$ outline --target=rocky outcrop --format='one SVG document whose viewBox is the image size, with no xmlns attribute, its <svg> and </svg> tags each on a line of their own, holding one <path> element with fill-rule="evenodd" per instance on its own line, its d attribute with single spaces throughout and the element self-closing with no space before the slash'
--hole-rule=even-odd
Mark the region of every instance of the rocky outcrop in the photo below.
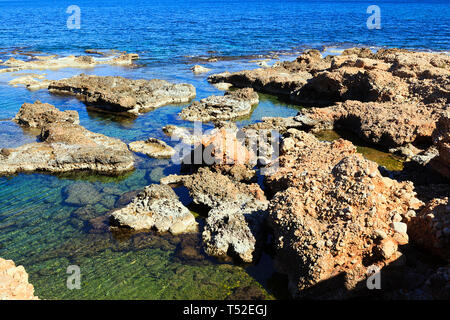
<svg viewBox="0 0 450 320">
<path fill-rule="evenodd" d="M 246 206 L 238 207 L 233 205 L 225 204 L 209 211 L 202 237 L 205 248 L 207 254 L 221 258 L 235 257 L 244 262 L 250 263 L 254 261 L 258 254 L 257 250 L 260 248 L 263 231 L 263 222 L 267 215 L 266 211 L 256 210 L 258 211 L 248 210 Z"/>
<path fill-rule="evenodd" d="M 132 142 L 128 145 L 131 151 L 142 153 L 154 158 L 169 158 L 175 154 L 175 150 L 164 142 L 155 138 L 150 138 L 145 141 L 138 141 Z"/>
<path fill-rule="evenodd" d="M 448 102 L 450 74 L 450 58 L 444 54 L 417 52 L 394 49 L 381 49 L 376 53 L 370 53 L 364 48 L 355 48 L 345 51 L 341 56 L 328 56 L 323 59 L 317 50 L 308 50 L 292 62 L 277 63 L 273 67 L 232 73 L 213 75 L 208 78 L 211 83 L 224 82 L 230 83 L 238 87 L 252 87 L 259 91 L 288 96 L 295 102 L 303 104 L 307 103 L 318 104 L 332 104 L 339 101 L 352 100 L 380 102 L 393 102 L 420 101 L 426 103 L 444 103 Z"/>
<path fill-rule="evenodd" d="M 194 87 L 189 84 L 175 84 L 162 80 L 155 79 L 151 80 L 134 80 L 116 76 L 98 76 L 82 74 L 74 77 L 51 82 L 48 89 L 51 93 L 75 95 L 87 104 L 92 104 L 102 109 L 115 112 L 122 112 L 135 115 L 152 110 L 165 105 L 171 104 L 184 103 L 189 101 L 195 97 L 196 92 Z"/>
<path fill-rule="evenodd" d="M 245 116 L 251 113 L 253 106 L 259 103 L 259 98 L 257 93 L 250 88 L 246 88 L 244 89 L 239 89 L 235 91 L 229 91 L 224 94 L 224 96 L 211 96 L 201 100 L 199 102 L 195 101 L 188 107 L 182 110 L 180 114 L 179 114 L 182 119 L 190 121 L 200 121 L 205 122 L 221 120 L 230 120 Z"/>
<path fill-rule="evenodd" d="M 447 198 L 438 199 L 437 198 L 430 201 L 419 211 L 417 213 L 413 211 L 407 213 L 407 215 L 403 217 L 403 221 L 407 223 L 408 227 L 408 234 L 413 242 L 440 257 L 447 260 L 450 259 L 450 204 Z"/>
<path fill-rule="evenodd" d="M 44 126 L 41 131 L 40 138 L 42 142 L 26 144 L 17 148 L 10 149 L 4 148 L 0 150 L 0 174 L 13 174 L 19 172 L 25 172 L 42 171 L 55 173 L 79 170 L 88 170 L 101 173 L 116 174 L 133 169 L 134 161 L 133 155 L 128 149 L 127 145 L 118 139 L 107 137 L 101 134 L 94 133 L 79 125 L 66 122 L 55 122 Z"/>
<path fill-rule="evenodd" d="M 322 58 L 318 50 L 309 50 L 292 62 L 275 63 L 274 67 L 230 73 L 225 73 L 209 76 L 209 81 L 213 83 L 225 82 L 237 87 L 251 87 L 259 91 L 289 97 L 291 101 L 302 105 L 331 106 L 322 110 L 315 107 L 311 110 L 303 109 L 299 116 L 305 128 L 312 127 L 317 130 L 339 126 L 352 130 L 368 141 L 390 148 L 398 147 L 408 143 L 430 143 L 435 123 L 448 107 L 450 92 L 450 57 L 445 54 L 418 52 L 394 49 L 381 49 L 375 53 L 363 48 L 352 48 L 344 51 L 342 55 Z"/>
<path fill-rule="evenodd" d="M 367 141 L 388 148 L 398 147 L 410 143 L 417 143 L 430 142 L 432 133 L 435 128 L 436 123 L 443 111 L 443 107 L 439 106 L 420 103 L 370 102 L 365 103 L 358 101 L 349 100 L 342 103 L 338 103 L 332 107 L 303 109 L 298 116 L 304 122 L 308 121 L 313 130 L 317 131 L 325 129 L 332 129 L 335 127 L 340 127 L 354 132 Z"/>
<path fill-rule="evenodd" d="M 432 136 L 434 145 L 437 150 L 439 155 L 431 160 L 430 164 L 433 169 L 448 179 L 450 179 L 450 110 L 447 110 L 442 116 L 436 124 L 436 128 Z"/>
<path fill-rule="evenodd" d="M 33 285 L 28 282 L 28 275 L 23 266 L 16 266 L 12 260 L 7 260 L 0 258 L 0 300 L 38 300 L 38 297 L 34 295 L 34 289 Z"/>
<path fill-rule="evenodd" d="M 63 122 L 75 124 L 79 124 L 79 117 L 77 112 L 69 110 L 67 111 L 61 111 L 52 105 L 47 103 L 42 103 L 39 101 L 35 101 L 33 104 L 29 103 L 24 103 L 21 107 L 19 111 L 16 115 L 13 120 L 20 125 L 27 127 L 34 128 L 41 128 L 48 124 L 56 122 Z"/>
<path fill-rule="evenodd" d="M 178 234 L 188 232 L 192 232 L 197 230 L 197 225 L 195 218 L 189 210 L 179 201 L 177 196 L 171 188 L 165 185 L 149 185 L 140 193 L 126 206 L 111 213 L 113 225 L 125 226 L 137 230 L 155 229 L 160 232 L 164 232 L 168 231 L 174 234 Z"/>
<path fill-rule="evenodd" d="M 307 296 L 311 294 L 324 297 L 341 298 L 349 294 L 368 276 L 367 267 L 373 264 L 381 268 L 401 257 L 397 246 L 408 243 L 407 226 L 401 220 L 409 211 L 418 209 L 422 204 L 414 195 L 412 183 L 395 181 L 381 175 L 376 164 L 355 153 L 355 148 L 348 142 L 341 139 L 331 143 L 318 141 L 310 134 L 290 129 L 289 134 L 283 141 L 278 170 L 267 179 L 269 187 L 276 193 L 269 206 L 270 219 L 274 229 L 276 242 L 278 248 L 277 261 L 278 269 L 289 275 L 289 288 L 294 297 Z M 319 286 L 321 282 L 326 282 L 326 289 Z"/>
</svg>

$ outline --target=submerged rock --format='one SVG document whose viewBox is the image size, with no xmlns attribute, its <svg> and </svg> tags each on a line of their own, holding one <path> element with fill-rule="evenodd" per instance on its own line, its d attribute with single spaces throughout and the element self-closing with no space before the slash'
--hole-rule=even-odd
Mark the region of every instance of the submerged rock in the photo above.
<svg viewBox="0 0 450 320">
<path fill-rule="evenodd" d="M 0 300 L 38 300 L 38 297 L 34 295 L 34 289 L 33 285 L 28 282 L 28 275 L 23 266 L 16 266 L 12 260 L 7 260 L 0 258 Z"/>
<path fill-rule="evenodd" d="M 195 88 L 189 84 L 175 84 L 162 80 L 155 79 L 151 80 L 134 80 L 116 76 L 98 76 L 82 74 L 71 78 L 51 82 L 49 86 L 49 91 L 53 93 L 75 95 L 88 104 L 93 104 L 100 108 L 110 111 L 117 112 L 123 112 L 136 115 L 170 104 L 184 103 L 189 101 L 195 97 L 196 93 Z"/>
<path fill-rule="evenodd" d="M 21 107 L 19 111 L 13 119 L 17 123 L 20 125 L 33 128 L 41 128 L 50 123 L 59 122 L 64 122 L 76 124 L 79 124 L 79 116 L 77 112 L 69 110 L 67 111 L 60 111 L 54 106 L 50 104 L 46 103 L 42 103 L 37 100 L 33 104 L 29 103 L 24 103 Z"/>
<path fill-rule="evenodd" d="M 169 187 L 164 185 L 150 185 L 140 193 L 126 206 L 111 213 L 112 217 L 112 223 L 121 226 L 129 227 L 136 230 L 155 229 L 160 232 L 164 232 L 168 231 L 175 234 L 197 231 L 197 224 L 195 218 L 187 208 L 179 201 L 177 196 L 173 190 Z"/>
<path fill-rule="evenodd" d="M 128 149 L 127 145 L 119 140 L 89 131 L 80 125 L 65 122 L 59 123 L 57 122 L 46 125 L 42 128 L 40 138 L 42 142 L 38 142 L 26 144 L 17 148 L 9 149 L 4 148 L 0 150 L 0 174 L 11 174 L 19 172 L 48 171 L 46 172 L 64 172 L 78 170 L 88 170 L 101 173 L 116 174 L 131 170 L 134 168 L 134 158 L 132 153 Z"/>
<path fill-rule="evenodd" d="M 188 107 L 182 110 L 180 114 L 179 114 L 182 119 L 190 121 L 200 121 L 205 122 L 221 120 L 229 120 L 238 118 L 250 114 L 253 106 L 259 103 L 259 98 L 257 93 L 250 88 L 246 88 L 233 91 L 226 92 L 224 96 L 211 96 L 201 100 L 199 102 L 195 101 Z"/>
<path fill-rule="evenodd" d="M 64 194 L 66 195 L 65 202 L 72 205 L 83 206 L 97 203 L 101 200 L 101 196 L 98 190 L 91 183 L 83 182 L 78 182 L 67 186 L 64 190 Z"/>
<path fill-rule="evenodd" d="M 145 141 L 138 141 L 132 142 L 128 145 L 131 151 L 142 153 L 154 158 L 169 158 L 174 155 L 175 151 L 172 147 L 168 146 L 164 141 L 159 140 L 155 138 L 150 138 Z"/>
</svg>

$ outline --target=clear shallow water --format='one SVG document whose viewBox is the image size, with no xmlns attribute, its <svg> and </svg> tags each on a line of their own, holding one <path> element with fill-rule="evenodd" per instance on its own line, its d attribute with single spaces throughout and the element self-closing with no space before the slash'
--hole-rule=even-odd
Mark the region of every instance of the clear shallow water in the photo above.
<svg viewBox="0 0 450 320">
<path fill-rule="evenodd" d="M 119 75 L 131 78 L 157 78 L 193 84 L 197 90 L 197 99 L 221 92 L 206 82 L 207 74 L 195 76 L 189 69 L 188 57 L 213 54 L 235 58 L 229 61 L 206 64 L 214 73 L 252 68 L 257 66 L 240 57 L 266 53 L 272 50 L 292 50 L 296 47 L 318 47 L 324 45 L 349 46 L 353 44 L 379 46 L 409 47 L 436 50 L 449 50 L 449 3 L 445 1 L 377 1 L 382 11 L 382 30 L 368 31 L 365 26 L 367 1 L 249 1 L 245 3 L 234 1 L 135 1 L 131 4 L 118 1 L 84 1 L 76 1 L 82 11 L 81 30 L 67 30 L 65 9 L 73 2 L 63 1 L 0 1 L 0 60 L 9 59 L 14 48 L 21 47 L 25 50 L 62 54 L 78 54 L 89 48 L 125 50 L 140 53 L 139 68 L 101 66 L 90 70 L 66 69 L 55 71 L 30 71 L 34 73 L 45 73 L 50 80 L 68 77 L 82 72 L 100 75 Z M 284 279 L 274 272 L 271 260 L 267 253 L 255 266 L 239 266 L 221 263 L 203 256 L 197 237 L 148 234 L 125 234 L 111 233 L 103 227 L 101 218 L 111 209 L 122 194 L 158 182 L 162 176 L 179 172 L 179 167 L 168 161 L 139 157 L 136 170 L 120 177 L 72 174 L 63 175 L 25 174 L 0 178 L 0 256 L 24 265 L 39 296 L 46 299 L 213 299 L 223 299 L 237 287 L 254 286 L 269 298 L 285 298 Z M 8 85 L 12 74 L 0 74 L 0 147 L 14 147 L 37 140 L 33 132 L 26 132 L 10 121 L 23 103 L 39 100 L 53 104 L 62 110 L 76 110 L 80 115 L 81 125 L 92 131 L 119 138 L 126 142 L 155 137 L 174 145 L 160 130 L 166 124 L 191 125 L 176 116 L 184 106 L 167 106 L 132 119 L 90 111 L 75 98 L 51 95 L 45 90 L 31 92 L 23 88 L 15 88 Z M 250 117 L 237 122 L 241 126 L 260 120 L 264 116 L 291 116 L 296 114 L 299 107 L 283 103 L 270 95 L 261 95 L 259 104 Z M 76 213 L 80 206 L 67 203 L 66 187 L 79 182 L 91 186 L 100 198 L 91 208 L 89 219 Z M 72 264 L 80 265 L 82 274 L 82 290 L 66 289 L 66 267 Z M 361 144 L 359 151 L 383 165 L 397 167 L 400 161 Z M 324 133 L 322 138 L 326 140 L 338 138 L 337 133 Z"/>
</svg>

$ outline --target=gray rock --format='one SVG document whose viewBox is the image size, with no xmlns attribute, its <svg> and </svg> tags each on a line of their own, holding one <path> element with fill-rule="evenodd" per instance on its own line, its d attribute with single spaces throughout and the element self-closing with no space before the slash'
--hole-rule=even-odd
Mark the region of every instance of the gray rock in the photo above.
<svg viewBox="0 0 450 320">
<path fill-rule="evenodd" d="M 177 234 L 196 231 L 198 226 L 195 218 L 187 208 L 179 201 L 177 196 L 173 190 L 168 186 L 155 184 L 146 187 L 143 192 L 139 193 L 128 205 L 111 213 L 112 217 L 112 223 L 122 226 L 126 226 L 136 230 L 155 229 L 160 232 L 164 232 L 168 231 L 173 234 Z"/>
<path fill-rule="evenodd" d="M 66 203 L 79 206 L 83 206 L 91 204 L 95 204 L 101 200 L 101 196 L 97 189 L 90 183 L 81 182 L 77 182 L 68 186 L 63 190 L 66 196 L 65 201 Z"/>
<path fill-rule="evenodd" d="M 252 209 L 245 206 L 237 206 L 226 204 L 209 211 L 204 230 L 202 234 L 205 250 L 207 254 L 221 258 L 232 257 L 237 257 L 243 261 L 249 263 L 253 262 L 258 253 L 257 246 L 261 243 L 260 240 L 262 233 L 262 225 L 266 215 L 266 211 L 252 211 Z"/>
</svg>

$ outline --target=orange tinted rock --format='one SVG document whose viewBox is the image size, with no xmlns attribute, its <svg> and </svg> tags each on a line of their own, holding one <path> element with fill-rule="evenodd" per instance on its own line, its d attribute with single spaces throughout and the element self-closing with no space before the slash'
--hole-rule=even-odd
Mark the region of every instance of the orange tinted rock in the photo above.
<svg viewBox="0 0 450 320">
<path fill-rule="evenodd" d="M 28 282 L 28 275 L 25 270 L 23 266 L 16 266 L 12 260 L 7 260 L 0 258 L 0 300 L 36 300 L 39 298 L 34 295 L 34 289 L 33 285 Z"/>
</svg>

